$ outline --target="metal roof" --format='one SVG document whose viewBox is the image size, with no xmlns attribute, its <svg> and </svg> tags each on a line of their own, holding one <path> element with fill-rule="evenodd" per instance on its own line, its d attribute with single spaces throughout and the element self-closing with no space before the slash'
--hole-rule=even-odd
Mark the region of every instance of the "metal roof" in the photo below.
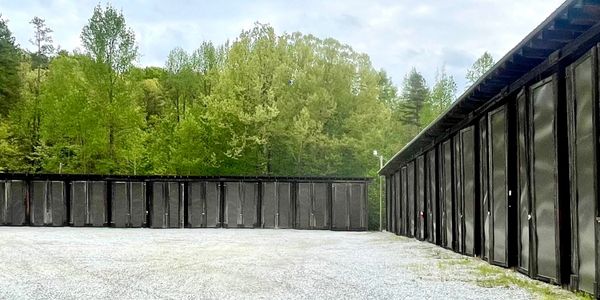
<svg viewBox="0 0 600 300">
<path fill-rule="evenodd" d="M 520 79 L 538 65 L 550 59 L 552 55 L 563 48 L 600 22 L 600 0 L 569 0 L 564 3 L 517 45 L 502 58 L 475 83 L 466 91 L 443 113 L 430 124 L 389 160 L 378 173 L 382 175 L 389 175 L 419 154 L 433 146 L 437 137 L 446 133 L 462 121 L 472 117 L 475 112 L 495 97 L 504 93 L 507 87 Z"/>
</svg>

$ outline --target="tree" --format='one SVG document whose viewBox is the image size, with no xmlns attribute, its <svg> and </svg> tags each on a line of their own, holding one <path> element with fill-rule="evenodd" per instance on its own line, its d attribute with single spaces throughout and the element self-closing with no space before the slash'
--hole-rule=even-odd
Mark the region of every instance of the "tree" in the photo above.
<svg viewBox="0 0 600 300">
<path fill-rule="evenodd" d="M 85 73 L 91 86 L 91 104 L 97 109 L 96 113 L 99 115 L 98 126 L 105 127 L 107 134 L 107 156 L 103 161 L 103 168 L 105 172 L 113 173 L 121 166 L 118 153 L 128 153 L 127 150 L 139 139 L 135 138 L 141 133 L 142 120 L 143 116 L 129 91 L 130 86 L 123 76 L 132 66 L 137 56 L 137 48 L 133 31 L 127 26 L 123 15 L 108 4 L 104 9 L 98 4 L 95 8 L 92 16 L 82 30 L 81 39 L 87 55 L 91 58 L 92 63 L 85 67 Z"/>
<path fill-rule="evenodd" d="M 34 35 L 30 42 L 36 48 L 36 52 L 32 53 L 31 57 L 32 61 L 32 66 L 36 71 L 35 87 L 33 95 L 31 127 L 31 152 L 35 153 L 35 147 L 39 146 L 39 133 L 41 114 L 39 101 L 41 81 L 42 79 L 42 68 L 46 68 L 50 57 L 54 49 L 52 42 L 52 38 L 50 34 L 53 32 L 50 28 L 45 25 L 45 20 L 35 16 L 30 22 L 30 24 L 34 25 Z"/>
<path fill-rule="evenodd" d="M 37 70 L 36 90 L 36 94 L 39 95 L 39 89 L 41 78 L 41 71 L 42 67 L 46 67 L 48 63 L 49 55 L 53 54 L 54 48 L 52 44 L 53 40 L 51 34 L 53 31 L 45 24 L 45 20 L 40 18 L 36 16 L 30 22 L 30 24 L 34 25 L 34 35 L 30 42 L 36 48 L 36 52 L 32 54 L 32 67 Z"/>
<path fill-rule="evenodd" d="M 481 57 L 479 57 L 467 72 L 466 77 L 469 85 L 471 85 L 478 81 L 480 77 L 484 75 L 495 63 L 493 58 L 491 54 L 486 51 Z"/>
<path fill-rule="evenodd" d="M 392 110 L 397 109 L 398 105 L 398 88 L 393 84 L 392 80 L 383 69 L 378 72 L 379 80 L 378 79 L 379 92 L 380 90 L 378 99 L 382 102 Z"/>
<path fill-rule="evenodd" d="M 177 47 L 169 52 L 165 68 L 167 72 L 165 81 L 165 85 L 175 111 L 176 119 L 178 123 L 185 117 L 187 108 L 194 100 L 196 96 L 196 86 L 199 80 L 197 75 L 193 70 L 192 60 L 190 56 L 186 51 L 179 47 Z"/>
<path fill-rule="evenodd" d="M 0 117 L 6 117 L 11 109 L 20 99 L 21 79 L 19 74 L 20 56 L 20 51 L 17 46 L 11 32 L 7 26 L 7 21 L 3 19 L 0 13 L 0 96 Z"/>
<path fill-rule="evenodd" d="M 413 126 L 415 128 L 420 129 L 422 125 L 421 113 L 429 95 L 429 91 L 424 78 L 415 68 L 413 68 L 406 76 L 403 83 L 402 92 L 401 114 L 400 119 L 404 124 Z"/>
<path fill-rule="evenodd" d="M 423 113 L 423 124 L 426 125 L 432 122 L 449 107 L 455 99 L 457 89 L 457 85 L 453 77 L 447 74 L 444 67 L 443 67 L 437 71 L 436 77 L 436 81 L 432 88 Z"/>
</svg>

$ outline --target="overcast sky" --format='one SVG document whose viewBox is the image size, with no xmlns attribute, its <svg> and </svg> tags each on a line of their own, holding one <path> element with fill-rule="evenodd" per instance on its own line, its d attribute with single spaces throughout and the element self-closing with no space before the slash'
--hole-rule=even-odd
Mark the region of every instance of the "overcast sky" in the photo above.
<svg viewBox="0 0 600 300">
<path fill-rule="evenodd" d="M 371 57 L 374 67 L 385 69 L 397 84 L 401 84 L 403 76 L 414 66 L 425 76 L 429 84 L 433 83 L 437 67 L 445 66 L 447 71 L 457 79 L 460 94 L 465 88 L 465 73 L 472 63 L 487 49 L 497 60 L 519 42 L 561 4 L 563 0 L 432 0 L 360 1 L 356 0 L 260 1 L 186 1 L 182 0 L 122 1 L 109 1 L 115 7 L 123 10 L 127 23 L 135 32 L 141 55 L 137 63 L 142 66 L 163 66 L 169 51 L 177 45 L 189 51 L 198 47 L 203 40 L 210 40 L 217 44 L 234 39 L 242 30 L 251 28 L 256 21 L 271 24 L 278 33 L 299 31 L 303 33 L 310 33 L 321 38 L 332 37 Z M 29 40 L 34 30 L 29 22 L 35 15 L 43 18 L 54 31 L 53 36 L 55 41 L 62 49 L 71 50 L 81 47 L 79 35 L 98 1 L 42 0 L 0 0 L 0 14 L 9 21 L 8 25 L 22 47 L 31 48 Z"/>
</svg>

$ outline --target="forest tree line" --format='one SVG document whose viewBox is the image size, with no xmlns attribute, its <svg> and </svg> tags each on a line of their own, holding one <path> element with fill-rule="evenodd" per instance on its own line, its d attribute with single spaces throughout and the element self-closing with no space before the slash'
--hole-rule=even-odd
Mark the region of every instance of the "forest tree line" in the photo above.
<svg viewBox="0 0 600 300">
<path fill-rule="evenodd" d="M 163 67 L 140 67 L 135 64 L 139 55 L 134 32 L 127 25 L 123 14 L 109 5 L 98 5 L 80 34 L 83 49 L 73 51 L 57 50 L 52 39 L 52 31 L 41 17 L 32 19 L 32 50 L 26 50 L 16 43 L 6 20 L 0 17 L 0 172 L 189 175 L 376 176 L 378 163 L 371 153 L 375 148 L 388 159 L 455 100 L 457 89 L 454 79 L 441 68 L 432 87 L 428 86 L 423 76 L 415 68 L 407 74 L 399 90 L 385 71 L 374 69 L 368 56 L 332 38 L 322 39 L 298 32 L 277 34 L 272 26 L 258 23 L 250 30 L 245 30 L 235 39 L 220 45 L 205 40 L 191 53 L 176 47 L 169 54 Z M 472 83 L 494 63 L 480 60 L 471 68 Z"/>
</svg>

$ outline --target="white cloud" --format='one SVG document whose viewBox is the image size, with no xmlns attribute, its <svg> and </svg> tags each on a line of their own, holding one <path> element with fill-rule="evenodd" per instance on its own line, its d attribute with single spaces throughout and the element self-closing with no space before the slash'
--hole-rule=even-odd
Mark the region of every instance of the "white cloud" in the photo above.
<svg viewBox="0 0 600 300">
<path fill-rule="evenodd" d="M 414 66 L 432 83 L 437 68 L 444 64 L 448 72 L 456 77 L 461 89 L 465 85 L 464 74 L 473 61 L 486 50 L 491 52 L 497 60 L 514 46 L 561 4 L 563 0 L 459 0 L 455 1 L 433 0 L 417 2 L 405 0 L 397 1 L 388 0 L 372 1 L 348 0 L 326 1 L 311 0 L 305 1 L 246 1 L 242 0 L 226 1 L 161 1 L 161 0 L 112 1 L 114 7 L 122 9 L 130 26 L 135 30 L 141 54 L 140 64 L 162 66 L 169 51 L 177 45 L 191 52 L 204 40 L 210 40 L 218 44 L 235 38 L 243 29 L 250 29 L 255 21 L 272 24 L 278 32 L 295 32 L 310 33 L 322 38 L 332 37 L 350 45 L 357 50 L 369 54 L 375 67 L 385 69 L 399 85 L 404 75 Z M 0 11 L 4 17 L 10 19 L 9 26 L 22 46 L 28 47 L 32 29 L 29 20 L 35 16 L 45 18 L 48 24 L 54 31 L 54 40 L 65 49 L 80 48 L 79 35 L 97 2 L 90 0 L 82 1 L 0 0 Z"/>
</svg>

